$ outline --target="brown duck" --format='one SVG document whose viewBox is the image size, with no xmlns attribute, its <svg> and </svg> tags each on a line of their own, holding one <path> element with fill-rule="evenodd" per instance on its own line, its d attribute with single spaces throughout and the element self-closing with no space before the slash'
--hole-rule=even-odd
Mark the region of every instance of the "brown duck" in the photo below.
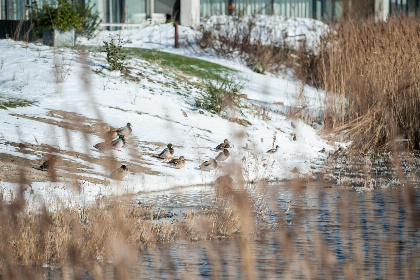
<svg viewBox="0 0 420 280">
<path fill-rule="evenodd" d="M 99 143 L 93 146 L 95 148 L 102 152 L 105 152 L 113 148 L 117 149 L 118 151 L 122 151 L 119 149 L 126 145 L 125 135 L 119 135 L 119 137 L 111 142 L 107 141 Z"/>
<path fill-rule="evenodd" d="M 215 160 L 218 161 L 225 161 L 230 155 L 230 154 L 229 150 L 225 148 L 222 153 L 221 151 L 216 157 Z"/>
<path fill-rule="evenodd" d="M 184 156 L 181 156 L 177 159 L 173 159 L 167 163 L 169 164 L 177 169 L 180 169 L 184 167 L 185 165 L 185 160 Z"/>
<path fill-rule="evenodd" d="M 123 179 L 127 174 L 128 176 L 129 171 L 127 166 L 123 164 L 124 165 L 122 165 L 111 173 L 110 178 L 117 180 L 123 181 Z"/>
</svg>

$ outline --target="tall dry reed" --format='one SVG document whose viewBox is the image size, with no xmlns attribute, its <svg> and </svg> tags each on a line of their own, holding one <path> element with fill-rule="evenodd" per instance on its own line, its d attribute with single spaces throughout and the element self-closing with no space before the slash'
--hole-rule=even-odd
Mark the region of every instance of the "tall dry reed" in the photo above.
<svg viewBox="0 0 420 280">
<path fill-rule="evenodd" d="M 326 93 L 324 119 L 325 127 L 341 133 L 351 139 L 354 148 L 365 150 L 376 148 L 382 148 L 394 143 L 399 138 L 408 139 L 410 148 L 419 149 L 420 133 L 420 45 L 418 39 L 420 35 L 420 19 L 411 17 L 390 17 L 387 22 L 376 22 L 372 19 L 361 21 L 343 21 L 333 26 L 326 40 L 326 47 L 320 56 L 319 70 Z"/>
</svg>

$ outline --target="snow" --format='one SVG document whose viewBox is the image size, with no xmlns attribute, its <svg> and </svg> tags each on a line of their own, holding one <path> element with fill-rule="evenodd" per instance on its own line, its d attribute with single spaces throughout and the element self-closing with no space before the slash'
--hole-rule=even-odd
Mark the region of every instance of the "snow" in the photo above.
<svg viewBox="0 0 420 280">
<path fill-rule="evenodd" d="M 181 80 L 157 65 L 138 59 L 128 61 L 133 72 L 142 72 L 139 83 L 128 79 L 118 72 L 110 72 L 99 65 L 106 65 L 104 53 L 89 54 L 87 59 L 75 49 L 56 49 L 36 44 L 30 44 L 8 40 L 0 40 L 0 96 L 6 98 L 20 98 L 36 101 L 35 105 L 0 110 L 1 121 L 0 152 L 40 162 L 38 166 L 46 159 L 46 152 L 40 150 L 30 154 L 23 153 L 9 143 L 45 144 L 58 148 L 60 155 L 79 164 L 76 174 L 111 181 L 108 185 L 79 179 L 75 190 L 72 182 L 34 182 L 26 186 L 25 197 L 34 204 L 42 201 L 54 208 L 61 203 L 67 206 L 89 203 L 103 196 L 129 194 L 170 189 L 176 187 L 212 184 L 217 177 L 224 174 L 240 174 L 247 182 L 259 179 L 275 180 L 310 175 L 310 163 L 326 156 L 318 151 L 329 146 L 312 127 L 297 119 L 289 119 L 283 114 L 276 112 L 300 102 L 315 110 L 321 109 L 322 93 L 313 88 L 302 85 L 289 76 L 260 75 L 251 71 L 238 62 L 228 61 L 210 54 L 198 53 L 191 47 L 173 48 L 173 27 L 169 25 L 158 25 L 120 32 L 101 32 L 94 40 L 83 43 L 92 45 L 99 44 L 103 39 L 120 33 L 130 47 L 154 48 L 170 52 L 204 59 L 240 70 L 238 79 L 247 79 L 244 91 L 251 101 L 243 101 L 247 105 L 241 117 L 253 124 L 246 127 L 205 111 L 202 115 L 194 105 L 194 100 L 201 92 L 201 88 L 192 86 L 188 81 L 196 78 L 186 76 L 186 80 Z M 111 127 L 122 127 L 129 121 L 133 126 L 133 133 L 128 138 L 127 148 L 123 148 L 121 152 L 111 151 L 105 155 L 95 150 L 92 145 L 103 141 L 93 128 L 97 120 L 102 120 Z M 151 172 L 131 172 L 121 183 L 108 179 L 110 171 L 100 164 L 84 159 L 83 154 L 99 161 L 107 155 L 114 155 L 118 161 L 129 166 L 138 163 Z M 203 172 L 198 169 L 200 163 L 219 154 L 212 149 L 226 138 L 232 143 L 231 157 L 213 172 Z M 184 169 L 176 170 L 151 155 L 159 153 L 169 143 L 173 143 L 176 156 L 185 156 L 188 160 Z M 19 185 L 1 177 L 2 196 L 10 200 L 18 189 Z M 193 38 L 199 32 L 180 26 L 181 38 Z M 254 104 L 264 105 L 276 109 L 262 117 L 262 109 Z M 281 146 L 277 154 L 264 153 L 274 145 Z M 70 112 L 74 117 L 54 115 L 51 111 Z M 300 22 L 277 18 L 274 25 L 282 21 Z M 283 102 L 285 106 L 275 106 L 272 102 Z M 295 167 L 299 170 L 299 175 L 292 172 Z M 295 32 L 309 32 L 307 28 Z M 298 140 L 293 141 L 293 133 Z M 241 166 L 238 170 L 232 166 Z M 304 19 L 305 24 L 312 24 Z"/>
<path fill-rule="evenodd" d="M 323 92 L 302 84 L 290 75 L 283 75 L 281 79 L 271 75 L 263 75 L 253 72 L 240 60 L 225 59 L 208 50 L 201 50 L 196 43 L 196 39 L 201 36 L 200 32 L 184 26 L 179 26 L 179 40 L 182 48 L 174 48 L 174 28 L 172 24 L 160 24 L 147 26 L 141 29 L 127 29 L 116 31 L 100 31 L 95 38 L 88 41 L 81 39 L 80 44 L 101 46 L 103 42 L 119 36 L 125 40 L 125 46 L 138 48 L 153 49 L 210 61 L 234 69 L 241 71 L 241 77 L 237 77 L 245 82 L 244 94 L 247 94 L 249 99 L 266 103 L 282 102 L 289 107 L 298 97 L 303 88 L 307 102 L 306 106 L 316 108 L 322 107 Z M 301 44 L 302 39 L 305 38 L 307 48 L 315 52 L 319 43 L 319 37 L 324 35 L 328 26 L 322 22 L 314 19 L 278 16 L 258 15 L 253 17 L 247 16 L 239 18 L 224 16 L 212 16 L 202 24 L 204 30 L 212 30 L 217 33 L 216 24 L 220 30 L 236 30 L 233 26 L 239 21 L 243 29 L 251 19 L 256 25 L 250 37 L 254 40 L 260 39 L 266 43 L 282 44 L 284 40 L 289 47 L 298 48 Z M 234 36 L 234 32 L 230 33 Z"/>
</svg>

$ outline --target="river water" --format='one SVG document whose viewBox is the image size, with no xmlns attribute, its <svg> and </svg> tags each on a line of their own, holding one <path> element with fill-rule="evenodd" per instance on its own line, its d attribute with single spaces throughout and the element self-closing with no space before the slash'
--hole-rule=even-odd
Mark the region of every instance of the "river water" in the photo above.
<svg viewBox="0 0 420 280">
<path fill-rule="evenodd" d="M 193 279 L 203 279 L 211 277 L 215 279 L 237 279 L 250 277 L 256 279 L 405 279 L 420 279 L 420 190 L 415 187 L 404 187 L 380 189 L 363 192 L 357 192 L 348 188 L 328 187 L 319 187 L 317 183 L 307 183 L 297 188 L 293 182 L 281 182 L 247 192 L 253 201 L 252 206 L 257 214 L 252 222 L 255 227 L 251 236 L 235 235 L 228 238 L 220 237 L 205 241 L 180 240 L 161 245 L 156 248 L 143 250 L 139 255 L 139 260 L 130 271 L 130 278 Z M 183 219 L 189 210 L 198 212 L 204 209 L 220 207 L 213 186 L 206 186 L 139 195 L 136 203 L 154 208 L 160 214 L 156 222 L 170 222 Z"/>
</svg>

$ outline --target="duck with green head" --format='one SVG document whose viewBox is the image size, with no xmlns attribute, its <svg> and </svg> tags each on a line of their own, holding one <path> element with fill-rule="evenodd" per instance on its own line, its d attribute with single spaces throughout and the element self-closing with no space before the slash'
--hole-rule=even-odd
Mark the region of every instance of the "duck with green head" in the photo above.
<svg viewBox="0 0 420 280">
<path fill-rule="evenodd" d="M 164 159 L 168 161 L 173 157 L 174 151 L 173 146 L 170 142 L 165 149 L 158 155 L 159 158 Z"/>
<path fill-rule="evenodd" d="M 228 139 L 225 139 L 223 143 L 219 144 L 215 149 L 217 151 L 222 151 L 226 148 L 230 148 L 230 141 L 229 143 Z"/>
<path fill-rule="evenodd" d="M 117 134 L 120 135 L 130 135 L 132 132 L 132 127 L 134 127 L 130 124 L 132 123 L 127 123 L 127 125 L 118 129 L 117 130 Z"/>
</svg>

